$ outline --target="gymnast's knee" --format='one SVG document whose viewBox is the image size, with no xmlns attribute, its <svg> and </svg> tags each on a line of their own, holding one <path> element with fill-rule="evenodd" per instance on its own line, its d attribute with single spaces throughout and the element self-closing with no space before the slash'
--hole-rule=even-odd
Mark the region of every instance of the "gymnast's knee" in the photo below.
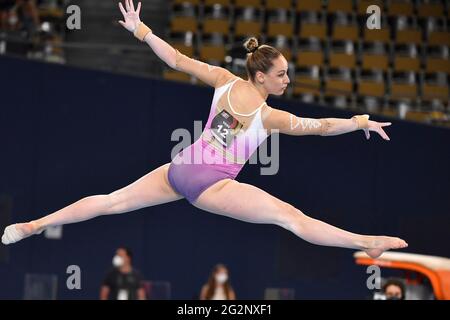
<svg viewBox="0 0 450 320">
<path fill-rule="evenodd" d="M 119 190 L 114 192 L 113 192 L 106 195 L 104 197 L 106 209 L 106 214 L 117 214 L 122 213 L 127 211 L 128 207 L 127 201 L 126 201 L 124 196 Z"/>
<path fill-rule="evenodd" d="M 302 222 L 305 216 L 300 210 L 296 208 L 292 205 L 286 202 L 280 202 L 278 205 L 278 215 L 277 213 L 278 220 L 277 224 L 286 229 L 291 230 L 298 227 Z"/>
</svg>

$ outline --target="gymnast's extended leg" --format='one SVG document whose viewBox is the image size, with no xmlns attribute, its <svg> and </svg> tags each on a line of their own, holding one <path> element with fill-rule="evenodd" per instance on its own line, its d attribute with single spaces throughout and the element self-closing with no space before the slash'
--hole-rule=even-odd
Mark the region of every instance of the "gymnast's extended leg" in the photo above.
<svg viewBox="0 0 450 320">
<path fill-rule="evenodd" d="M 399 238 L 383 236 L 375 236 L 361 235 L 348 232 L 303 214 L 300 210 L 287 203 L 282 201 L 262 190 L 254 186 L 228 179 L 224 179 L 214 184 L 201 194 L 193 204 L 200 209 L 241 220 L 254 223 L 276 224 L 292 232 L 301 238 L 313 244 L 363 250 L 372 257 L 377 257 L 387 250 L 407 247 L 407 242 Z"/>
<path fill-rule="evenodd" d="M 127 186 L 123 188 L 106 195 L 95 195 L 86 197 L 68 206 L 53 213 L 31 222 L 14 224 L 7 227 L 1 240 L 5 244 L 13 243 L 34 234 L 42 232 L 46 227 L 74 223 L 87 220 L 102 215 L 116 214 L 128 212 L 147 207 L 178 200 L 184 197 L 175 192 L 168 181 L 167 175 L 169 164 L 165 164 L 149 173 Z"/>
</svg>

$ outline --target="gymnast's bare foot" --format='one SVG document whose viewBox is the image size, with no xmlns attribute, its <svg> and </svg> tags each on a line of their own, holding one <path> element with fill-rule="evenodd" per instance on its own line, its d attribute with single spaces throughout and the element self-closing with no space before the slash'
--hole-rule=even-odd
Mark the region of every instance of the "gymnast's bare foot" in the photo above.
<svg viewBox="0 0 450 320">
<path fill-rule="evenodd" d="M 31 222 L 14 224 L 10 225 L 5 228 L 4 233 L 2 237 L 2 243 L 6 245 L 14 243 L 35 234 L 40 234 L 44 229 L 38 227 L 36 222 Z"/>
<path fill-rule="evenodd" d="M 390 249 L 398 249 L 405 248 L 409 245 L 405 241 L 399 238 L 394 237 L 380 236 L 374 236 L 367 242 L 367 248 L 363 250 L 372 258 L 377 258 L 383 254 L 386 251 Z"/>
</svg>

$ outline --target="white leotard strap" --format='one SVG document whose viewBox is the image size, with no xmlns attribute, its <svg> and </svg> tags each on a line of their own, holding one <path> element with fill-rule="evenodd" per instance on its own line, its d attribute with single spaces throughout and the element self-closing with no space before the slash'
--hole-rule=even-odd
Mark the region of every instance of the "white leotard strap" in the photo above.
<svg viewBox="0 0 450 320">
<path fill-rule="evenodd" d="M 231 104 L 230 97 L 231 90 L 233 86 L 240 78 L 238 78 L 232 82 L 228 91 L 227 97 L 228 101 L 230 107 L 232 112 L 238 115 L 243 116 L 251 116 L 253 115 L 261 108 L 267 103 L 265 102 L 264 102 L 256 109 L 252 112 L 247 114 L 240 113 L 235 111 Z"/>
</svg>

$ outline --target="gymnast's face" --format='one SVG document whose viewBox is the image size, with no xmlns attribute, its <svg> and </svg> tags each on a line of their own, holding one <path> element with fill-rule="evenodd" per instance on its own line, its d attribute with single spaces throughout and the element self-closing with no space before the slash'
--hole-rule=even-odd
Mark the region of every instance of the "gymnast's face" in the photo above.
<svg viewBox="0 0 450 320">
<path fill-rule="evenodd" d="M 268 94 L 275 95 L 281 95 L 286 91 L 287 86 L 290 82 L 288 75 L 288 61 L 281 55 L 272 61 L 273 65 L 266 74 L 258 71 L 256 75 L 256 79 L 266 90 Z"/>
</svg>

